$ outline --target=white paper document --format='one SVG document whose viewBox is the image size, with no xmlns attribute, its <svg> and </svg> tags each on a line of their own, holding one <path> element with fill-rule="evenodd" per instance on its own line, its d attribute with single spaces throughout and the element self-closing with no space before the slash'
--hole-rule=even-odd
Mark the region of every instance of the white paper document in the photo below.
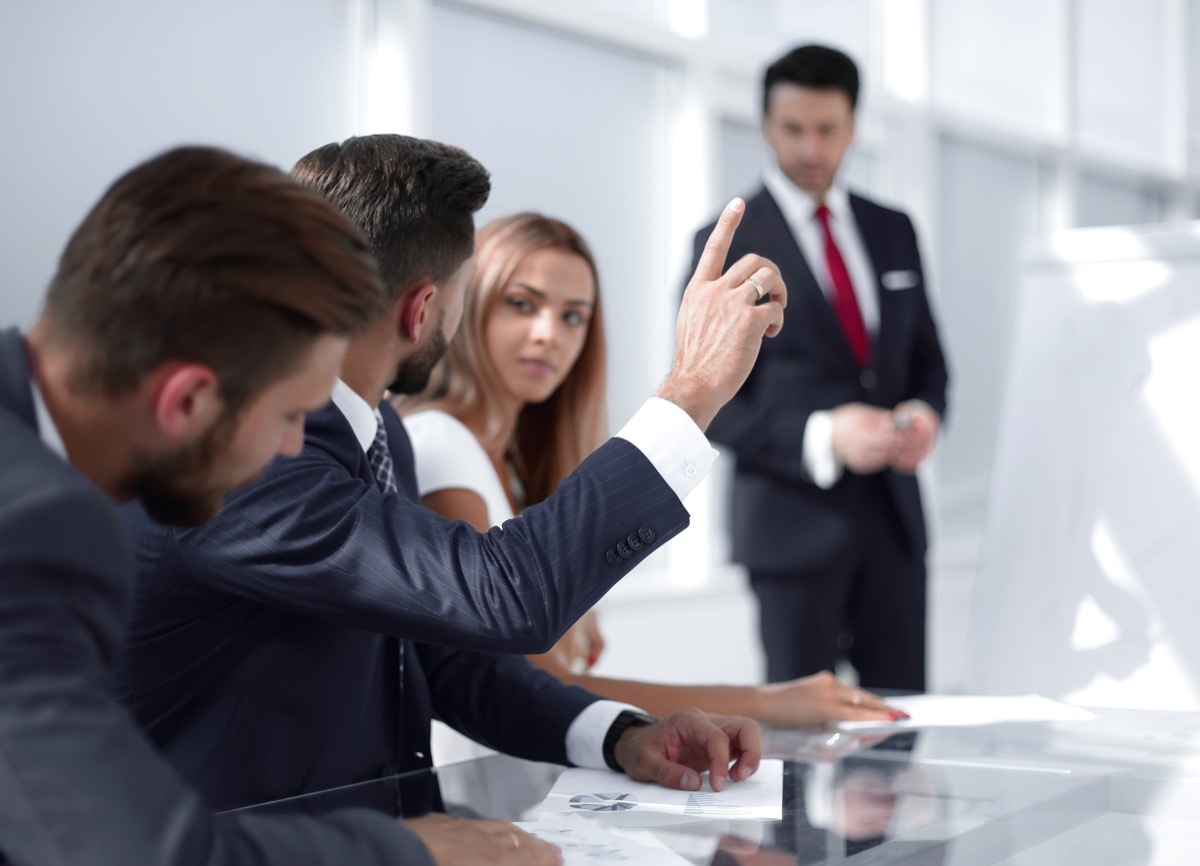
<svg viewBox="0 0 1200 866">
<path fill-rule="evenodd" d="M 555 819 L 532 822 L 517 822 L 517 826 L 534 836 L 559 847 L 563 854 L 564 866 L 595 866 L 606 863 L 619 863 L 625 866 L 689 866 L 689 861 L 665 848 L 642 845 L 607 830 L 577 815 L 566 815 Z"/>
<path fill-rule="evenodd" d="M 724 818 L 738 820 L 782 820 L 783 762 L 778 759 L 763 759 L 757 774 L 742 782 L 729 781 L 722 792 L 713 792 L 705 775 L 702 789 L 694 792 L 676 790 L 649 783 L 637 782 L 622 774 L 606 770 L 571 768 L 562 773 L 540 807 L 542 814 L 574 814 L 597 818 L 668 816 L 696 819 Z M 624 825 L 646 821 L 623 821 Z"/>
<path fill-rule="evenodd" d="M 1093 713 L 1085 709 L 1037 695 L 1011 696 L 975 696 L 916 695 L 886 698 L 887 703 L 910 714 L 911 719 L 892 722 L 869 722 L 840 721 L 835 724 L 840 730 L 890 729 L 948 726 L 968 726 L 1007 722 L 1088 721 L 1096 718 Z"/>
</svg>

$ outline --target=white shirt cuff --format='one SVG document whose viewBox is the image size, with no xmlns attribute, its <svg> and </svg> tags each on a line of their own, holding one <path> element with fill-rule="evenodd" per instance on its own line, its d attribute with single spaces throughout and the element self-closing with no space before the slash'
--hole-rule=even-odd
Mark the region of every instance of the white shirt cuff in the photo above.
<svg viewBox="0 0 1200 866">
<path fill-rule="evenodd" d="M 803 441 L 803 461 L 805 469 L 815 484 L 822 489 L 829 489 L 840 479 L 843 468 L 833 453 L 832 438 L 832 419 L 830 411 L 818 411 L 811 414 L 806 423 Z"/>
<path fill-rule="evenodd" d="M 626 710 L 642 711 L 638 708 L 624 703 L 605 700 L 600 700 L 589 705 L 573 720 L 568 730 L 566 740 L 566 749 L 569 762 L 576 766 L 595 769 L 608 769 L 603 757 L 603 743 L 606 735 L 619 714 Z"/>
<path fill-rule="evenodd" d="M 681 501 L 708 475 L 718 454 L 689 415 L 677 405 L 667 400 L 655 397 L 648 400 L 616 435 L 634 445 L 644 454 Z"/>
</svg>

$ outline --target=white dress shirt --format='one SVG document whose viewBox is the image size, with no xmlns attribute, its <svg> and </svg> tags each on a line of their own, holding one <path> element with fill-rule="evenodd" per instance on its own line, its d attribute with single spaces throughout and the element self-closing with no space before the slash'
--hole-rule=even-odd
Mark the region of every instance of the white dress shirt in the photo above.
<svg viewBox="0 0 1200 866">
<path fill-rule="evenodd" d="M 681 500 L 708 474 L 717 454 L 688 414 L 671 402 L 651 397 L 616 435 L 638 447 Z M 568 729 L 565 746 L 569 762 L 581 767 L 606 768 L 602 751 L 604 738 L 616 717 L 624 710 L 637 708 L 620 702 L 601 700 L 589 705 L 572 722 Z M 377 423 L 373 408 L 359 395 L 338 379 L 331 398 L 350 423 L 360 444 L 366 450 L 374 440 Z M 498 523 L 513 516 L 505 499 L 503 513 L 488 516 L 491 522 Z M 462 444 L 482 450 L 474 436 L 463 427 L 467 441 Z M 488 473 L 494 476 L 494 471 L 484 454 Z"/>
<path fill-rule="evenodd" d="M 830 231 L 847 268 L 864 323 L 869 334 L 876 335 L 879 327 L 879 306 L 877 294 L 873 289 L 878 281 L 851 209 L 847 190 L 835 182 L 825 195 L 824 203 L 830 213 Z M 832 303 L 834 291 L 826 260 L 824 234 L 816 218 L 816 212 L 821 203 L 793 184 L 776 164 L 769 164 L 764 170 L 764 184 L 780 208 L 787 222 L 827 299 Z"/>
<path fill-rule="evenodd" d="M 835 181 L 825 196 L 824 203 L 830 212 L 829 225 L 831 234 L 846 265 L 865 327 L 873 340 L 877 337 L 880 316 L 878 296 L 874 290 L 877 278 L 853 215 L 846 189 Z M 832 303 L 834 290 L 826 261 L 824 234 L 816 218 L 816 211 L 822 202 L 815 200 L 789 180 L 776 163 L 768 163 L 763 172 L 763 184 L 779 206 L 804 256 L 827 299 Z M 823 488 L 832 487 L 840 478 L 844 467 L 835 457 L 832 446 L 832 419 L 829 411 L 818 411 L 811 414 L 806 424 L 802 448 L 803 463 L 814 483 Z"/>
<path fill-rule="evenodd" d="M 30 383 L 35 412 L 35 417 L 38 428 L 39 436 L 44 445 L 59 456 L 65 461 L 69 462 L 64 443 L 58 430 L 47 408 L 44 398 L 36 381 L 31 378 Z"/>
<path fill-rule="evenodd" d="M 642 452 L 682 502 L 707 477 L 718 454 L 688 414 L 674 403 L 655 397 L 647 400 L 616 435 L 632 444 Z M 331 399 L 347 418 L 364 450 L 373 442 L 377 426 L 373 408 L 339 379 L 335 383 Z"/>
</svg>

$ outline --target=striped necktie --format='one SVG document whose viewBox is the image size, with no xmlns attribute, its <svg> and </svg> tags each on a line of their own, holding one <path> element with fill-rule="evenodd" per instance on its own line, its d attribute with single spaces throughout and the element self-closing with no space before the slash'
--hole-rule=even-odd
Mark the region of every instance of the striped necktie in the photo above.
<svg viewBox="0 0 1200 866">
<path fill-rule="evenodd" d="M 392 456 L 388 447 L 386 430 L 381 413 L 377 409 L 374 414 L 377 422 L 377 430 L 373 441 L 367 452 L 368 461 L 378 485 L 383 492 L 397 492 L 397 487 L 395 481 Z"/>
</svg>

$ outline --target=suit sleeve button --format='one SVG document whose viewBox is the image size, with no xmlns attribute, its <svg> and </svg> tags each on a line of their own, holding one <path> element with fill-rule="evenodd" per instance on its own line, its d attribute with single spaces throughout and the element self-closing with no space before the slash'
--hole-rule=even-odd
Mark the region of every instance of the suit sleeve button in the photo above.
<svg viewBox="0 0 1200 866">
<path fill-rule="evenodd" d="M 632 532 L 627 536 L 626 541 L 632 550 L 637 551 L 643 547 L 643 543 L 639 536 L 636 532 Z"/>
<path fill-rule="evenodd" d="M 615 566 L 621 564 L 622 558 L 615 548 L 609 548 L 606 552 L 606 560 L 609 565 Z"/>
<path fill-rule="evenodd" d="M 616 543 L 616 549 L 622 558 L 628 558 L 633 555 L 633 551 L 629 545 L 623 540 Z"/>
<path fill-rule="evenodd" d="M 638 529 L 638 534 L 642 541 L 647 544 L 652 543 L 656 536 L 654 530 L 648 526 L 644 526 Z"/>
</svg>

